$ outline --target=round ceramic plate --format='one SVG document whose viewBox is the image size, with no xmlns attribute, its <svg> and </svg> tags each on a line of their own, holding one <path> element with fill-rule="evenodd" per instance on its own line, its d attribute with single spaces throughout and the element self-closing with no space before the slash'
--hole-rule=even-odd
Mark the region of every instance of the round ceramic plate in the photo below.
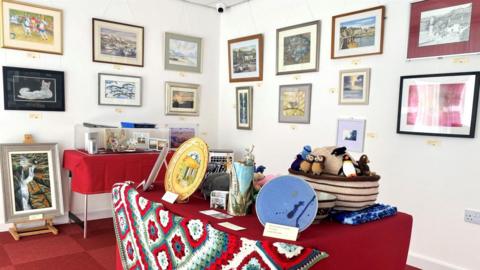
<svg viewBox="0 0 480 270">
<path fill-rule="evenodd" d="M 256 200 L 256 212 L 259 219 L 262 224 L 271 223 L 299 228 L 299 231 L 302 231 L 312 224 L 316 216 L 318 207 L 318 203 L 316 194 L 314 190 L 307 182 L 300 178 L 292 176 L 281 176 L 272 180 L 262 187 Z"/>
<path fill-rule="evenodd" d="M 207 166 L 209 153 L 207 144 L 201 139 L 197 137 L 195 137 L 183 143 L 176 151 L 169 163 L 168 166 L 165 179 L 165 190 L 178 194 L 178 200 L 186 200 L 199 186 L 204 178 Z"/>
</svg>

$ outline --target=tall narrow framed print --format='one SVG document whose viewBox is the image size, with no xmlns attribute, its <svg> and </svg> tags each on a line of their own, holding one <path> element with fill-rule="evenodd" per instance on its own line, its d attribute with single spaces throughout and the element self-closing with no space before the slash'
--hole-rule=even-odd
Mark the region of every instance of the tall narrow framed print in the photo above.
<svg viewBox="0 0 480 270">
<path fill-rule="evenodd" d="M 237 129 L 243 129 L 250 130 L 252 129 L 253 103 L 253 87 L 249 86 L 242 87 L 236 87 L 236 115 Z"/>
<path fill-rule="evenodd" d="M 92 19 L 93 49 L 93 61 L 98 62 L 114 64 L 136 66 L 143 67 L 144 63 L 144 27 L 116 22 L 94 18 Z"/>
<path fill-rule="evenodd" d="M 63 54 L 63 10 L 9 0 L 1 0 L 2 20 L 2 47 L 7 48 L 47 53 L 56 54 Z"/>
<path fill-rule="evenodd" d="M 311 72 L 318 72 L 319 62 L 320 36 L 320 29 L 321 25 L 320 20 L 283 28 L 277 30 L 277 46 L 276 67 L 277 75 Z"/>
<path fill-rule="evenodd" d="M 229 59 L 229 76 L 230 82 L 260 81 L 263 79 L 263 35 L 260 34 L 250 36 L 234 39 L 228 41 Z"/>
<path fill-rule="evenodd" d="M 125 75 L 111 74 L 99 73 L 98 76 L 99 89 L 98 90 L 98 104 L 101 105 L 133 106 L 141 106 L 142 102 L 142 78 L 137 76 L 129 76 Z"/>
<path fill-rule="evenodd" d="M 437 136 L 474 138 L 475 134 L 476 117 L 477 111 L 480 82 L 480 72 L 466 72 L 464 73 L 434 74 L 430 75 L 401 76 L 401 80 L 397 125 L 397 133 L 422 135 Z"/>
<path fill-rule="evenodd" d="M 281 85 L 279 89 L 279 123 L 289 123 L 310 124 L 311 96 L 312 84 L 298 84 L 296 85 Z"/>
<path fill-rule="evenodd" d="M 195 116 L 199 116 L 200 87 L 200 85 L 196 84 L 181 83 L 171 82 L 165 82 L 165 101 L 166 115 L 174 115 Z"/>
<path fill-rule="evenodd" d="M 367 105 L 369 100 L 370 76 L 370 68 L 363 69 L 345 70 L 340 71 L 340 83 L 339 100 L 339 104 L 344 105 Z"/>
<path fill-rule="evenodd" d="M 379 54 L 383 53 L 384 20 L 385 12 L 385 6 L 378 6 L 371 8 L 357 11 L 338 15 L 332 17 L 332 30 L 331 53 L 331 58 L 334 59 Z"/>
<path fill-rule="evenodd" d="M 202 38 L 184 35 L 166 32 L 165 35 L 165 70 L 172 70 L 184 72 L 190 72 L 201 73 L 202 63 Z"/>
</svg>

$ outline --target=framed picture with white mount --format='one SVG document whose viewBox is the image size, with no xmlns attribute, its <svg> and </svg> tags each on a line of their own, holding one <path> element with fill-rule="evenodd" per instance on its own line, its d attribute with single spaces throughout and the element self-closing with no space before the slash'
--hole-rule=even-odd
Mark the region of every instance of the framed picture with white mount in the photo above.
<svg viewBox="0 0 480 270">
<path fill-rule="evenodd" d="M 348 151 L 361 153 L 364 149 L 365 132 L 366 120 L 360 119 L 347 118 L 338 120 L 337 135 L 337 140 L 336 147 L 346 147 Z"/>
<path fill-rule="evenodd" d="M 165 62 L 165 69 L 170 70 L 184 72 L 188 72 L 201 73 L 202 65 L 202 38 L 196 37 L 173 33 L 165 32 L 165 54 L 164 58 Z"/>
<path fill-rule="evenodd" d="M 101 105 L 124 106 L 131 106 L 140 107 L 142 104 L 142 77 L 113 74 L 99 73 L 98 76 L 99 89 L 98 92 L 98 104 Z"/>
<path fill-rule="evenodd" d="M 173 82 L 165 82 L 165 101 L 166 115 L 199 116 L 200 89 L 200 85 L 196 84 L 181 83 Z"/>
<path fill-rule="evenodd" d="M 345 70 L 340 71 L 340 78 L 339 105 L 368 105 L 369 100 L 370 82 L 370 68 L 361 69 Z"/>
<path fill-rule="evenodd" d="M 262 81 L 263 77 L 263 35 L 258 33 L 257 35 L 253 35 L 230 40 L 228 41 L 229 59 L 229 76 L 230 82 Z"/>
</svg>

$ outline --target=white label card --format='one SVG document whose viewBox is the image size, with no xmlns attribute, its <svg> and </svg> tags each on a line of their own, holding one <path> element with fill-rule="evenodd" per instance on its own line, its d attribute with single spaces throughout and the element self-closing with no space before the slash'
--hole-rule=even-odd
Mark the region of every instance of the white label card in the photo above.
<svg viewBox="0 0 480 270">
<path fill-rule="evenodd" d="M 237 231 L 245 230 L 246 228 L 233 224 L 229 222 L 221 222 L 223 223 L 218 223 L 218 225 L 219 225 L 232 230 Z"/>
<path fill-rule="evenodd" d="M 177 198 L 178 198 L 178 194 L 172 193 L 174 192 L 167 191 L 162 198 L 162 200 L 172 204 L 174 204 Z"/>
<path fill-rule="evenodd" d="M 296 241 L 298 237 L 299 229 L 300 228 L 294 227 L 292 227 L 281 225 L 270 223 L 266 223 L 264 229 L 263 236 L 293 241 Z"/>
<path fill-rule="evenodd" d="M 33 215 L 30 215 L 29 218 L 30 221 L 34 220 L 38 220 L 43 219 L 43 214 L 37 214 Z"/>
</svg>

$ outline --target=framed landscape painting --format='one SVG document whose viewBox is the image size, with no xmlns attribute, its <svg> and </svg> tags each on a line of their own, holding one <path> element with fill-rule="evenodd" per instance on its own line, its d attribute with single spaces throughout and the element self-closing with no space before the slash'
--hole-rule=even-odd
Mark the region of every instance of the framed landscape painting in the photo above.
<svg viewBox="0 0 480 270">
<path fill-rule="evenodd" d="M 253 87 L 249 86 L 243 87 L 236 87 L 236 115 L 237 129 L 243 129 L 250 130 L 252 129 L 253 105 Z"/>
<path fill-rule="evenodd" d="M 480 83 L 480 72 L 466 72 L 464 73 L 436 74 L 428 75 L 402 76 L 401 79 L 397 126 L 397 133 L 422 135 L 473 138 L 475 135 L 476 118 Z"/>
<path fill-rule="evenodd" d="M 311 96 L 312 84 L 298 84 L 296 85 L 284 85 L 280 86 L 279 93 L 279 123 L 292 123 L 309 124 L 310 122 Z"/>
<path fill-rule="evenodd" d="M 196 84 L 179 83 L 170 82 L 165 82 L 165 101 L 166 115 L 174 115 L 195 116 L 199 116 L 200 85 Z"/>
<path fill-rule="evenodd" d="M 447 56 L 449 55 L 468 54 L 480 52 L 480 21 L 477 19 L 480 15 L 480 0 L 439 0 L 435 1 L 427 1 L 411 3 L 408 49 L 407 59 Z"/>
<path fill-rule="evenodd" d="M 370 69 L 369 68 L 365 69 L 361 69 L 347 70 L 340 71 L 340 79 L 339 104 L 344 105 L 364 105 L 368 104 L 369 99 L 370 77 Z"/>
<path fill-rule="evenodd" d="M 141 106 L 142 102 L 142 78 L 137 76 L 129 76 L 125 75 L 111 74 L 99 73 L 98 76 L 99 85 L 98 96 L 98 104 L 101 105 L 132 106 Z"/>
<path fill-rule="evenodd" d="M 228 41 L 229 59 L 229 74 L 230 82 L 260 81 L 263 79 L 263 35 L 260 34 L 250 36 L 234 39 Z"/>
<path fill-rule="evenodd" d="M 332 31 L 331 58 L 334 59 L 361 56 L 379 54 L 383 53 L 384 18 L 385 16 L 385 5 L 343 14 L 332 17 Z"/>
<path fill-rule="evenodd" d="M 192 72 L 201 73 L 202 63 L 202 39 L 198 37 L 189 36 L 178 34 L 166 32 L 165 35 L 165 70 L 172 70 L 184 72 Z"/>
<path fill-rule="evenodd" d="M 320 20 L 288 27 L 277 29 L 277 48 L 276 67 L 277 75 L 292 74 L 296 73 L 313 72 L 318 71 L 319 63 L 320 35 Z"/>
<path fill-rule="evenodd" d="M 92 19 L 93 49 L 93 61 L 98 62 L 114 64 L 136 66 L 143 67 L 144 63 L 144 27 L 116 22 L 94 18 Z"/>
<path fill-rule="evenodd" d="M 337 138 L 336 147 L 346 147 L 348 151 L 362 153 L 364 148 L 365 130 L 366 121 L 361 119 L 339 119 L 338 122 L 337 134 Z"/>
<path fill-rule="evenodd" d="M 172 150 L 177 149 L 182 144 L 186 141 L 196 136 L 196 128 L 194 127 L 170 127 L 169 130 L 169 145 Z"/>
<path fill-rule="evenodd" d="M 7 48 L 56 54 L 63 54 L 63 14 L 62 10 L 36 5 L 7 0 L 1 1 L 2 19 L 2 47 Z"/>
<path fill-rule="evenodd" d="M 58 71 L 31 69 L 3 66 L 4 98 L 4 110 L 24 110 L 47 111 L 65 111 L 65 105 L 64 72 Z"/>
</svg>

